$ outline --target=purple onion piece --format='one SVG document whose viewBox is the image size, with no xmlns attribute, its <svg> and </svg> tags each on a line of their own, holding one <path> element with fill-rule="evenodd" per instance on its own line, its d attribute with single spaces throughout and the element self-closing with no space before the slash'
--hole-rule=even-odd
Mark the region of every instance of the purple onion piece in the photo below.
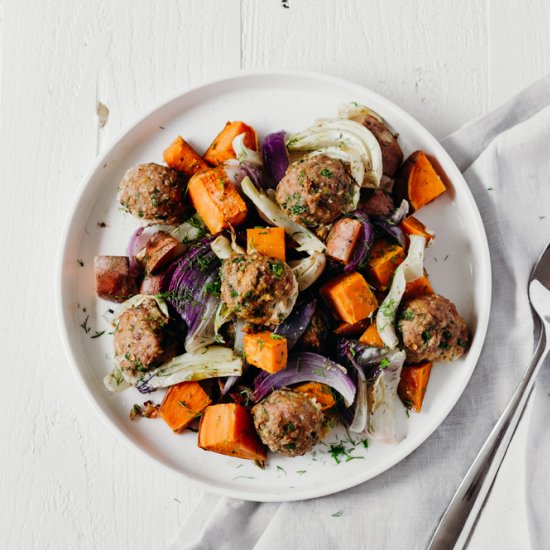
<svg viewBox="0 0 550 550">
<path fill-rule="evenodd" d="M 247 163 L 238 163 L 235 161 L 231 161 L 224 164 L 224 169 L 229 180 L 240 193 L 241 189 L 241 181 L 247 176 L 251 179 L 256 186 L 261 189 L 265 187 L 263 175 L 261 169 L 254 165 Z"/>
<path fill-rule="evenodd" d="M 126 255 L 129 257 L 130 273 L 133 277 L 139 277 L 143 272 L 143 266 L 137 261 L 136 256 L 137 253 L 144 248 L 151 237 L 157 230 L 149 227 L 139 227 L 134 232 L 130 238 L 126 251 Z"/>
<path fill-rule="evenodd" d="M 246 176 L 248 176 L 257 187 L 261 189 L 265 188 L 264 180 L 262 172 L 260 168 L 252 164 L 242 163 L 241 166 L 244 171 Z"/>
<path fill-rule="evenodd" d="M 347 407 L 351 406 L 355 398 L 356 390 L 356 385 L 347 373 L 345 368 L 321 355 L 308 352 L 290 354 L 286 368 L 268 376 L 257 376 L 254 385 L 254 397 L 257 402 L 268 394 L 277 389 L 302 382 L 313 381 L 328 385 L 341 394 Z"/>
<path fill-rule="evenodd" d="M 354 249 L 352 257 L 349 263 L 344 268 L 344 273 L 352 273 L 365 265 L 368 253 L 374 241 L 374 231 L 367 215 L 360 210 L 356 210 L 348 216 L 358 220 L 361 224 L 361 232 L 359 240 Z"/>
<path fill-rule="evenodd" d="M 136 384 L 136 388 L 140 393 L 144 394 L 148 394 L 153 392 L 157 390 L 148 385 L 148 381 L 154 376 L 150 375 L 148 376 L 144 376 L 143 379 L 139 380 Z"/>
<path fill-rule="evenodd" d="M 287 341 L 287 347 L 289 351 L 293 348 L 303 335 L 310 323 L 315 311 L 316 305 L 316 299 L 312 299 L 309 301 L 304 301 L 296 305 L 289 316 L 285 320 L 285 321 L 276 327 L 274 331 L 275 334 L 285 337 Z"/>
<path fill-rule="evenodd" d="M 379 227 L 396 240 L 402 247 L 406 247 L 406 238 L 404 233 L 400 226 L 390 222 L 388 218 L 383 216 L 376 215 L 371 217 L 372 222 Z"/>
<path fill-rule="evenodd" d="M 393 211 L 389 216 L 376 215 L 370 216 L 373 223 L 385 231 L 396 240 L 403 247 L 405 247 L 407 242 L 406 237 L 403 231 L 399 226 L 401 222 L 408 213 L 409 209 L 409 204 L 406 200 L 402 200 L 400 206 Z"/>
<path fill-rule="evenodd" d="M 343 337 L 337 339 L 336 348 L 336 358 L 344 365 L 349 367 L 362 368 L 365 372 L 368 378 L 374 376 L 379 369 L 380 362 L 387 357 L 390 352 L 389 348 L 380 348 L 367 346 L 358 341 Z"/>
<path fill-rule="evenodd" d="M 203 315 L 206 305 L 204 289 L 207 280 L 214 271 L 220 267 L 220 261 L 209 246 L 216 236 L 208 236 L 192 248 L 188 250 L 186 254 L 175 261 L 175 267 L 171 267 L 172 274 L 168 288 L 170 294 L 168 301 L 177 311 L 189 328 L 193 326 L 198 318 Z"/>
<path fill-rule="evenodd" d="M 286 132 L 282 130 L 281 131 L 269 134 L 265 138 L 263 143 L 264 166 L 270 183 L 269 187 L 274 188 L 284 176 L 289 165 L 289 158 L 287 149 L 285 144 Z"/>
</svg>

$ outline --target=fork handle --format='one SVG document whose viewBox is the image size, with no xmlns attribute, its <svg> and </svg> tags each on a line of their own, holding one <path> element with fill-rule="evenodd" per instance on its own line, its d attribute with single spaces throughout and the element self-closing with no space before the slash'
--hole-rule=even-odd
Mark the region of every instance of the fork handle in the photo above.
<svg viewBox="0 0 550 550">
<path fill-rule="evenodd" d="M 471 466 L 441 519 L 429 544 L 428 550 L 459 550 L 465 547 L 476 520 L 496 476 L 525 407 L 534 384 L 535 379 L 550 348 L 550 344 L 543 325 L 540 338 L 531 363 L 522 378 L 512 397 Z"/>
</svg>

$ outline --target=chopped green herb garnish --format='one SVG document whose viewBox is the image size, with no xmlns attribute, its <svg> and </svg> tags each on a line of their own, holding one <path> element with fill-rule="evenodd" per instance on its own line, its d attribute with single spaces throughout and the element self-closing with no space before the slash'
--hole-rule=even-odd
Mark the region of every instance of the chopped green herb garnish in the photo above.
<svg viewBox="0 0 550 550">
<path fill-rule="evenodd" d="M 284 273 L 284 266 L 283 262 L 269 262 L 269 267 L 272 274 L 276 277 L 281 277 Z"/>
<path fill-rule="evenodd" d="M 414 318 L 414 314 L 412 310 L 404 310 L 402 313 L 401 318 L 407 321 L 412 321 Z"/>
</svg>

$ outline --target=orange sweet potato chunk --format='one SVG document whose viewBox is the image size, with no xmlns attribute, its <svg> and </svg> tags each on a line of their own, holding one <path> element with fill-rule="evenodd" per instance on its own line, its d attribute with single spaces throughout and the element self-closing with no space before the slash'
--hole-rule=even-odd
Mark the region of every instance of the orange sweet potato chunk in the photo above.
<svg viewBox="0 0 550 550">
<path fill-rule="evenodd" d="M 301 393 L 314 400 L 321 406 L 321 410 L 326 410 L 331 408 L 336 404 L 336 400 L 329 386 L 318 382 L 306 382 L 293 387 L 292 390 L 296 392 Z"/>
<path fill-rule="evenodd" d="M 334 329 L 334 333 L 343 336 L 354 336 L 360 334 L 365 330 L 369 323 L 369 319 L 364 319 L 356 323 L 352 324 L 342 322 Z"/>
<path fill-rule="evenodd" d="M 266 449 L 262 444 L 255 430 L 252 417 L 248 409 L 241 405 L 234 403 L 224 403 L 210 406 L 205 409 L 200 421 L 198 439 L 198 446 L 202 449 L 240 458 L 252 460 L 265 461 L 267 456 Z"/>
<path fill-rule="evenodd" d="M 357 272 L 343 275 L 324 284 L 320 290 L 320 294 L 334 315 L 349 324 L 354 324 L 368 317 L 375 311 L 378 306 L 377 300 L 363 276 Z"/>
<path fill-rule="evenodd" d="M 416 412 L 420 412 L 427 387 L 432 367 L 432 363 L 427 360 L 419 364 L 404 366 L 402 370 L 401 377 L 398 387 L 398 394 L 406 407 Z"/>
<path fill-rule="evenodd" d="M 206 162 L 214 166 L 222 164 L 228 160 L 236 158 L 232 143 L 235 137 L 243 133 L 245 134 L 244 145 L 250 149 L 254 150 L 258 150 L 257 136 L 255 130 L 241 121 L 236 121 L 232 122 L 227 122 L 225 127 L 216 137 L 202 157 Z"/>
<path fill-rule="evenodd" d="M 346 264 L 350 262 L 353 252 L 358 241 L 362 230 L 361 224 L 358 220 L 350 218 L 342 218 L 334 224 L 327 238 L 326 245 L 326 255 L 336 261 Z"/>
<path fill-rule="evenodd" d="M 370 347 L 374 347 L 381 348 L 385 346 L 380 336 L 375 323 L 373 321 L 368 327 L 359 339 L 359 343 L 360 342 Z"/>
<path fill-rule="evenodd" d="M 389 242 L 385 240 L 379 240 L 375 242 L 370 251 L 367 268 L 369 280 L 374 287 L 379 290 L 386 290 L 389 286 L 395 270 L 404 260 L 406 256 L 404 250 L 401 246 Z"/>
<path fill-rule="evenodd" d="M 409 216 L 404 218 L 400 224 L 400 226 L 404 233 L 408 236 L 414 235 L 423 236 L 426 240 L 426 244 L 435 236 L 428 232 L 424 224 L 414 216 Z"/>
<path fill-rule="evenodd" d="M 184 430 L 194 420 L 199 417 L 204 409 L 211 403 L 211 399 L 198 382 L 194 381 L 190 381 L 180 383 L 170 387 L 163 400 L 159 410 L 160 415 L 163 419 L 174 432 L 179 432 Z"/>
<path fill-rule="evenodd" d="M 193 175 L 188 184 L 188 193 L 194 207 L 212 234 L 216 234 L 231 225 L 236 226 L 245 221 L 247 214 L 247 206 L 235 188 L 228 179 L 223 166 Z"/>
<path fill-rule="evenodd" d="M 282 227 L 268 227 L 264 228 L 253 228 L 247 229 L 247 253 L 250 254 L 255 251 L 260 254 L 286 261 L 285 232 Z"/>
<path fill-rule="evenodd" d="M 288 353 L 287 342 L 286 338 L 268 331 L 264 331 L 259 333 L 249 333 L 244 336 L 244 348 L 247 362 L 257 367 L 270 373 L 275 373 L 285 368 L 287 363 Z"/>
<path fill-rule="evenodd" d="M 429 280 L 426 273 L 423 276 L 407 283 L 403 297 L 403 301 L 412 299 L 421 296 L 429 294 L 433 294 L 433 289 Z"/>
<path fill-rule="evenodd" d="M 403 199 L 408 200 L 412 211 L 416 211 L 442 194 L 446 189 L 445 185 L 433 167 L 426 154 L 422 151 L 416 151 L 409 156 L 402 166 L 396 179 L 394 187 L 394 193 L 398 203 Z"/>
<path fill-rule="evenodd" d="M 179 135 L 164 152 L 163 155 L 164 160 L 168 166 L 182 172 L 190 177 L 198 173 L 208 170 L 209 166 L 195 150 Z"/>
</svg>

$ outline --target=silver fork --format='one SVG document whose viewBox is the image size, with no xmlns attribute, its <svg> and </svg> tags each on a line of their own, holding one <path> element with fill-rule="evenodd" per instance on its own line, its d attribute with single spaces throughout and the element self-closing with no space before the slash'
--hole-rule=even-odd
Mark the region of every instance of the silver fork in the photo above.
<svg viewBox="0 0 550 550">
<path fill-rule="evenodd" d="M 540 337 L 531 363 L 522 378 L 510 401 L 475 459 L 441 519 L 429 544 L 428 550 L 459 550 L 465 547 L 480 511 L 489 492 L 526 405 L 537 375 L 550 349 L 550 243 L 535 265 L 529 280 L 529 298 L 532 307 L 540 319 L 541 325 Z"/>
</svg>

